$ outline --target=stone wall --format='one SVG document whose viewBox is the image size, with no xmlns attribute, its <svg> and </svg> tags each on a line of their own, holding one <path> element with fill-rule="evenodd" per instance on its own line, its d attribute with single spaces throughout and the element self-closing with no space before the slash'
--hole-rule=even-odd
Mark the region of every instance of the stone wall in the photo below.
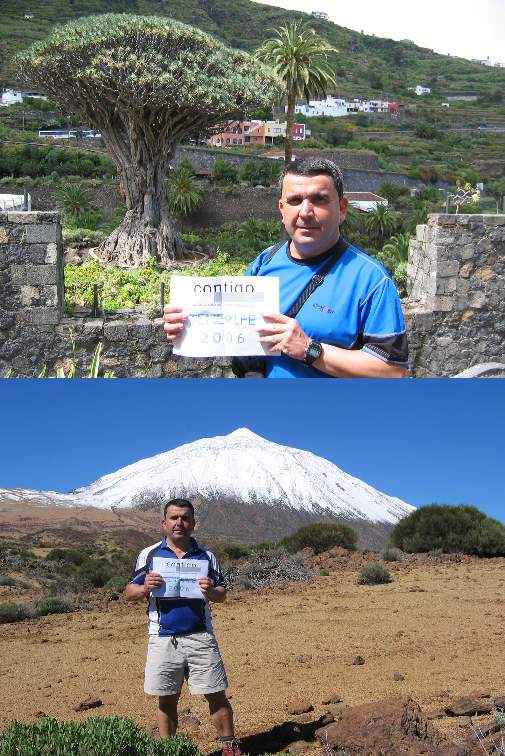
<svg viewBox="0 0 505 756">
<path fill-rule="evenodd" d="M 175 358 L 163 332 L 160 318 L 149 318 L 142 313 L 112 314 L 99 318 L 64 315 L 63 286 L 63 253 L 58 213 L 0 213 L 0 375 L 37 376 L 46 365 L 48 375 L 54 375 L 59 367 L 67 371 L 72 363 L 72 333 L 76 344 L 75 358 L 82 376 L 88 372 L 96 346 L 102 344 L 101 369 L 112 371 L 118 377 L 225 377 L 231 374 L 229 360 Z M 408 268 L 409 298 L 404 304 L 407 317 L 413 376 L 450 376 L 481 363 L 505 363 L 505 299 L 502 291 L 505 274 L 505 215 L 431 215 L 427 225 L 418 227 L 417 239 L 411 243 Z"/>
<path fill-rule="evenodd" d="M 114 372 L 116 377 L 160 377 L 165 376 L 184 377 L 225 376 L 230 374 L 229 360 L 187 360 L 172 356 L 172 350 L 164 335 L 160 318 L 150 319 L 142 314 L 121 315 L 102 318 L 64 316 L 63 248 L 58 214 L 53 212 L 0 213 L 0 377 L 9 374 L 26 377 L 38 376 L 46 366 L 48 375 L 55 375 L 57 368 L 63 368 L 67 373 L 72 363 L 72 334 L 76 344 L 75 358 L 82 376 L 88 372 L 98 343 L 102 343 L 101 369 Z"/>
<path fill-rule="evenodd" d="M 451 376 L 476 364 L 492 362 L 505 363 L 505 215 L 434 215 L 429 216 L 428 224 L 417 228 L 417 239 L 411 242 L 408 266 L 408 291 L 407 316 L 411 354 L 416 376 Z"/>
</svg>

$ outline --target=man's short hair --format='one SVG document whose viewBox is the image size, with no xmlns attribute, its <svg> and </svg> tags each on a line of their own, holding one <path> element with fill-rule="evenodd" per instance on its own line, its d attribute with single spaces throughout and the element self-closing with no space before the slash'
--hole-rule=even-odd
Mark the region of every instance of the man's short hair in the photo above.
<svg viewBox="0 0 505 756">
<path fill-rule="evenodd" d="M 193 504 L 189 500 L 181 498 L 177 498 L 171 500 L 164 504 L 163 511 L 163 516 L 166 520 L 166 514 L 169 507 L 173 506 L 181 508 L 186 508 L 190 510 L 194 521 L 195 517 Z"/>
<path fill-rule="evenodd" d="M 281 192 L 284 177 L 289 174 L 309 176 L 324 174 L 330 176 L 333 180 L 339 199 L 340 201 L 344 197 L 343 180 L 343 175 L 341 170 L 338 165 L 329 159 L 321 158 L 301 158 L 293 161 L 285 166 L 280 178 L 280 184 Z"/>
</svg>

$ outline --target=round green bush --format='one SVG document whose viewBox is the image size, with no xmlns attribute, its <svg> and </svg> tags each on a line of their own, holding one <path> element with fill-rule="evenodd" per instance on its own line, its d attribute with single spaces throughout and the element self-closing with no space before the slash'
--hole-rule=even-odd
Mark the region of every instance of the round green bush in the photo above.
<svg viewBox="0 0 505 756">
<path fill-rule="evenodd" d="M 11 602 L 2 602 L 0 605 L 0 624 L 4 624 L 8 623 L 21 621 L 33 615 L 30 608 L 25 605 Z"/>
<path fill-rule="evenodd" d="M 76 549 L 60 548 L 54 548 L 49 551 L 45 558 L 47 560 L 68 562 L 75 565 L 79 565 L 85 560 L 85 554 Z"/>
<path fill-rule="evenodd" d="M 45 616 L 49 614 L 67 613 L 73 611 L 74 607 L 73 603 L 68 599 L 52 596 L 48 596 L 36 602 L 34 607 L 36 616 Z"/>
<path fill-rule="evenodd" d="M 96 587 L 103 587 L 109 579 L 113 577 L 113 567 L 108 561 L 101 559 L 88 559 L 81 564 L 78 569 L 80 577 L 82 578 Z"/>
<path fill-rule="evenodd" d="M 125 589 L 127 582 L 126 578 L 121 576 L 115 575 L 108 580 L 103 587 L 108 590 L 113 590 L 121 592 Z"/>
<path fill-rule="evenodd" d="M 311 548 L 315 554 L 318 554 L 338 546 L 350 550 L 356 550 L 357 534 L 350 526 L 342 524 L 315 523 L 300 528 L 294 533 L 281 541 L 279 545 L 284 547 L 289 553 L 295 553 L 305 548 Z"/>
<path fill-rule="evenodd" d="M 386 548 L 382 553 L 382 557 L 385 562 L 391 561 L 402 561 L 402 551 L 395 547 L 391 548 Z"/>
<path fill-rule="evenodd" d="M 433 504 L 416 510 L 402 520 L 394 527 L 390 537 L 391 544 L 408 553 L 434 551 L 438 549 L 447 553 L 461 552 L 481 556 L 505 556 L 505 526 L 496 520 L 490 518 L 473 506 L 467 505 L 454 506 Z"/>
<path fill-rule="evenodd" d="M 382 584 L 386 584 L 392 582 L 392 578 L 388 569 L 378 562 L 374 562 L 363 567 L 360 572 L 358 580 L 359 584 L 373 585 Z"/>
</svg>

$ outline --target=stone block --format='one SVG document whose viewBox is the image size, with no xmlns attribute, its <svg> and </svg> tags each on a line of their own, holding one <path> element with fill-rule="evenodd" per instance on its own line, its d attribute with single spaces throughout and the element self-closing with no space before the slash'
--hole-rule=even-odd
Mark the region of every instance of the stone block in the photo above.
<svg viewBox="0 0 505 756">
<path fill-rule="evenodd" d="M 103 330 L 104 336 L 107 340 L 112 341 L 122 341 L 128 339 L 128 326 L 124 322 L 120 321 L 111 321 L 104 324 Z"/>
<path fill-rule="evenodd" d="M 459 275 L 460 279 L 469 279 L 472 274 L 474 270 L 474 263 L 469 260 L 462 265 L 459 271 Z"/>
<path fill-rule="evenodd" d="M 459 262 L 456 260 L 442 260 L 437 263 L 437 267 L 436 272 L 438 277 L 447 277 L 454 276 L 458 275 L 459 269 Z"/>
<path fill-rule="evenodd" d="M 34 211 L 27 212 L 17 211 L 12 211 L 7 213 L 8 217 L 8 221 L 15 224 L 34 224 L 39 223 L 38 212 Z"/>
<path fill-rule="evenodd" d="M 486 282 L 492 280 L 496 276 L 495 272 L 492 267 L 486 265 L 485 267 L 478 269 L 475 274 L 476 278 L 482 281 Z"/>
<path fill-rule="evenodd" d="M 56 285 L 59 283 L 58 270 L 55 265 L 26 265 L 26 282 L 32 284 L 51 284 Z"/>
<path fill-rule="evenodd" d="M 168 344 L 165 346 L 158 346 L 150 350 L 150 355 L 153 362 L 161 362 L 169 357 L 171 352 L 171 349 Z"/>
<path fill-rule="evenodd" d="M 466 261 L 474 257 L 475 253 L 475 246 L 471 244 L 468 244 L 460 247 L 460 257 L 462 261 Z"/>
<path fill-rule="evenodd" d="M 504 213 L 499 215 L 484 215 L 484 226 L 505 226 L 505 217 Z"/>
<path fill-rule="evenodd" d="M 58 245 L 54 242 L 48 244 L 46 248 L 45 263 L 48 264 L 52 264 L 56 263 L 58 256 Z"/>
<path fill-rule="evenodd" d="M 28 282 L 27 279 L 27 267 L 24 265 L 12 265 L 10 269 L 10 276 L 12 284 L 17 285 L 22 285 Z"/>
<path fill-rule="evenodd" d="M 5 226 L 0 226 L 0 244 L 4 244 L 8 243 L 9 239 L 9 237 L 7 229 Z"/>
<path fill-rule="evenodd" d="M 42 289 L 42 298 L 46 306 L 58 306 L 59 302 L 59 287 L 55 285 L 44 285 Z"/>
<path fill-rule="evenodd" d="M 103 328 L 104 320 L 101 318 L 89 318 L 84 321 L 83 326 L 83 333 L 85 337 L 101 337 L 103 334 Z"/>
<path fill-rule="evenodd" d="M 26 227 L 26 234 L 25 239 L 27 243 L 51 243 L 58 242 L 60 238 L 60 228 L 55 224 L 41 224 L 39 225 L 30 225 Z"/>
<path fill-rule="evenodd" d="M 161 364 L 153 364 L 149 368 L 141 369 L 140 375 L 136 376 L 138 377 L 155 378 L 159 378 L 163 376 L 163 369 Z"/>
<path fill-rule="evenodd" d="M 128 335 L 133 338 L 143 339 L 147 339 L 152 336 L 153 330 L 152 322 L 146 319 L 135 323 L 128 324 Z"/>
<path fill-rule="evenodd" d="M 456 225 L 456 219 L 458 217 L 454 214 L 438 214 L 437 217 L 437 224 L 440 226 L 452 226 Z"/>
<path fill-rule="evenodd" d="M 27 312 L 29 322 L 33 324 L 48 325 L 55 325 L 59 323 L 60 319 L 60 314 L 58 309 L 54 307 L 34 307 Z"/>
<path fill-rule="evenodd" d="M 454 303 L 452 297 L 448 296 L 435 296 L 433 302 L 433 307 L 434 311 L 443 312 L 450 312 L 453 308 Z"/>
<path fill-rule="evenodd" d="M 40 289 L 36 286 L 31 286 L 25 285 L 20 287 L 20 304 L 24 307 L 28 307 L 39 302 L 40 298 Z"/>
<path fill-rule="evenodd" d="M 485 293 L 481 291 L 477 291 L 470 294 L 468 301 L 468 306 L 472 308 L 479 309 L 485 306 L 486 301 L 486 297 Z"/>
</svg>

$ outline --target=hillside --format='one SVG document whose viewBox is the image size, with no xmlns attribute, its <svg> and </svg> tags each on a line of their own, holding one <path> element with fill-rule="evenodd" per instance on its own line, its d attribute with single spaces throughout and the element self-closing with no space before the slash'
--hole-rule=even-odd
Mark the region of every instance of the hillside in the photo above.
<svg viewBox="0 0 505 756">
<path fill-rule="evenodd" d="M 214 605 L 214 622 L 227 669 L 238 735 L 243 739 L 244 753 L 257 754 L 285 751 L 292 741 L 308 738 L 328 710 L 338 718 L 339 705 L 326 702 L 342 700 L 340 708 L 410 694 L 426 713 L 438 711 L 434 724 L 440 733 L 457 737 L 461 749 L 449 752 L 462 754 L 461 741 L 470 731 L 470 717 L 445 717 L 443 710 L 453 699 L 476 690 L 491 696 L 504 696 L 503 670 L 505 651 L 499 638 L 503 636 L 503 559 L 414 559 L 390 564 L 394 582 L 380 586 L 357 585 L 358 571 L 371 555 L 335 557 L 325 553 L 313 567 L 325 567 L 325 574 L 308 583 L 284 585 L 261 591 L 232 590 L 227 603 Z M 102 593 L 103 608 L 57 615 L 1 626 L 0 649 L 2 660 L 0 729 L 15 718 L 26 723 L 47 715 L 67 720 L 80 720 L 93 714 L 131 716 L 145 729 L 152 731 L 155 701 L 141 693 L 146 641 L 145 606 L 106 601 Z M 189 695 L 184 685 L 180 704 L 181 728 L 188 731 L 205 754 L 216 753 L 217 745 L 204 698 Z M 26 600 L 27 589 L 0 586 L 0 601 Z M 103 702 L 97 710 L 76 713 L 75 707 L 90 696 Z M 314 711 L 297 716 L 288 712 L 295 702 L 310 703 Z M 325 756 L 331 749 L 305 743 L 306 756 Z M 485 728 L 495 717 L 471 717 L 475 726 Z M 353 663 L 358 654 L 365 660 L 361 666 Z"/>
<path fill-rule="evenodd" d="M 54 26 L 86 15 L 116 12 L 170 16 L 183 22 L 193 24 L 214 35 L 229 45 L 247 50 L 254 50 L 269 34 L 271 29 L 301 16 L 309 18 L 311 26 L 339 50 L 337 65 L 338 81 L 338 93 L 345 96 L 358 95 L 384 95 L 412 98 L 405 88 L 420 83 L 433 89 L 434 95 L 443 97 L 452 93 L 479 94 L 500 101 L 500 91 L 505 83 L 505 69 L 487 67 L 459 58 L 440 55 L 406 40 L 400 42 L 359 33 L 330 22 L 309 17 L 305 14 L 243 0 L 132 0 L 50 0 L 34 4 L 27 0 L 1 0 L 2 23 L 0 29 L 0 83 L 15 85 L 12 57 L 33 42 L 45 38 Z M 34 14 L 30 20 L 23 17 L 27 10 Z"/>
</svg>

